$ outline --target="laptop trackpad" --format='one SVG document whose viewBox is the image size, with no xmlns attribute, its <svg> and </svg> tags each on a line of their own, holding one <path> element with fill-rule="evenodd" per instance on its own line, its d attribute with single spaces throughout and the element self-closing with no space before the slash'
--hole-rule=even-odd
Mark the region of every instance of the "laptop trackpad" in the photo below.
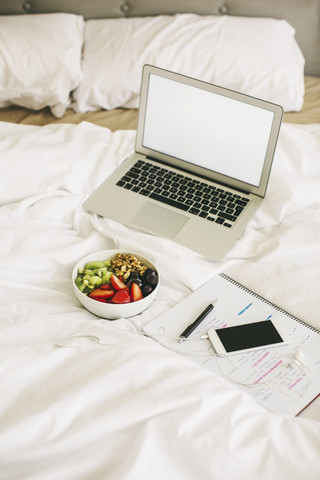
<svg viewBox="0 0 320 480">
<path fill-rule="evenodd" d="M 136 226 L 156 234 L 170 238 L 174 238 L 189 219 L 187 216 L 176 213 L 156 205 L 150 203 L 146 203 L 138 211 L 131 220 L 134 224 Z"/>
</svg>

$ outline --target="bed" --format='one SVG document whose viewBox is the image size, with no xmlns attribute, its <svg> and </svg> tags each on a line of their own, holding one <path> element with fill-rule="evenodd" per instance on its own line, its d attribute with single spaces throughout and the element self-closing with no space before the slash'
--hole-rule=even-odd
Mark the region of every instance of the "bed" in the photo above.
<svg viewBox="0 0 320 480">
<path fill-rule="evenodd" d="M 147 324 L 190 295 L 206 281 L 222 272 L 319 331 L 320 261 L 320 22 L 318 1 L 255 2 L 249 1 L 151 2 L 129 1 L 0 2 L 0 160 L 1 164 L 0 345 L 0 477 L 6 480 L 182 479 L 249 479 L 318 480 L 320 476 L 320 404 L 318 398 L 297 416 L 268 411 L 229 380 L 141 334 Z M 153 63 L 207 80 L 210 72 L 216 83 L 286 105 L 266 198 L 237 243 L 218 263 L 167 240 L 143 233 L 83 210 L 83 201 L 134 149 L 139 97 L 140 66 L 145 63 Z M 150 307 L 138 316 L 110 321 L 98 318 L 83 308 L 74 295 L 71 277 L 74 265 L 84 256 L 101 249 L 131 250 L 154 261 L 161 274 L 159 293 Z"/>
</svg>

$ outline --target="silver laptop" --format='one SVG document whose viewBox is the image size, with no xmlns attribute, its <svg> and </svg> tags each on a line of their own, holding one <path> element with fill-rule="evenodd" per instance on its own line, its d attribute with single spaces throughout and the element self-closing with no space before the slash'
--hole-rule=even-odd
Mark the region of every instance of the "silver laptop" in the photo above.
<svg viewBox="0 0 320 480">
<path fill-rule="evenodd" d="M 250 218 L 265 196 L 283 113 L 280 106 L 230 90 L 153 66 L 145 65 L 143 69 L 135 152 L 123 162 L 85 202 L 84 207 L 90 211 L 137 229 L 172 240 L 214 260 L 221 260 L 240 236 Z"/>
</svg>

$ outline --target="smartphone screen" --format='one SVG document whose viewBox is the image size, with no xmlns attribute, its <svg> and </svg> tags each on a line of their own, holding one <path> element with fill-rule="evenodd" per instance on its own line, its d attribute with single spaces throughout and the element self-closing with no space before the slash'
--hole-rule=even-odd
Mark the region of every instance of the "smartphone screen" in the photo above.
<svg viewBox="0 0 320 480">
<path fill-rule="evenodd" d="M 218 354 L 221 353 L 232 353 L 238 351 L 250 350 L 280 344 L 285 342 L 275 325 L 271 320 L 266 320 L 257 322 L 239 325 L 223 328 L 213 330 L 209 337 Z"/>
</svg>

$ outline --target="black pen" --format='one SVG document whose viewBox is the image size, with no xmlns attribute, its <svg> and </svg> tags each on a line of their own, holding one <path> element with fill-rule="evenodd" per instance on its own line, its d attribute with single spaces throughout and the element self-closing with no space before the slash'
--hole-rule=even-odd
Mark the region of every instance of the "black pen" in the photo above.
<svg viewBox="0 0 320 480">
<path fill-rule="evenodd" d="M 216 299 L 213 303 L 209 304 L 199 316 L 181 333 L 179 343 L 183 342 L 196 328 L 204 319 L 213 309 L 216 302 Z"/>
</svg>

